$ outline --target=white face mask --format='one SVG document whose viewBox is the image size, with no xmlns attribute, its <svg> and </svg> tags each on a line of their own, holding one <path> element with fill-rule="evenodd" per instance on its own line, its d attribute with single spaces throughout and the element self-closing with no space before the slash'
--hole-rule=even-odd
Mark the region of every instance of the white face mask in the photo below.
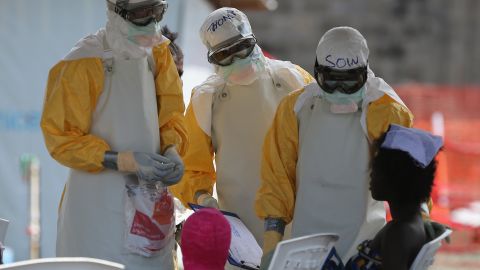
<svg viewBox="0 0 480 270">
<path fill-rule="evenodd" d="M 352 94 L 347 94 L 336 91 L 332 94 L 323 91 L 324 98 L 330 103 L 330 112 L 340 114 L 345 113 L 352 113 L 358 111 L 358 104 L 363 100 L 365 92 L 365 85 L 360 90 Z"/>
<path fill-rule="evenodd" d="M 148 48 L 152 47 L 156 44 L 161 40 L 161 35 L 159 34 L 160 30 L 160 24 L 153 22 L 145 26 L 138 26 L 128 22 L 128 34 L 127 39 L 140 46 Z"/>
<path fill-rule="evenodd" d="M 224 66 L 218 66 L 218 74 L 224 78 L 227 83 L 237 85 L 249 85 L 259 78 L 261 74 L 265 69 L 264 61 L 262 59 L 263 55 L 256 49 L 251 53 L 253 54 L 243 59 L 236 59 L 231 65 L 223 67 Z"/>
<path fill-rule="evenodd" d="M 125 20 L 117 14 L 108 10 L 107 13 L 108 20 L 106 26 L 106 38 L 109 45 L 115 55 L 119 55 L 130 58 L 139 58 L 144 57 L 148 54 L 148 50 L 152 47 L 162 42 L 163 37 L 159 31 L 152 37 L 153 32 L 155 29 L 151 26 L 144 29 L 140 32 L 146 33 L 150 38 L 138 40 L 138 43 L 132 40 L 134 36 L 140 36 L 139 31 L 134 31 L 131 25 L 134 25 Z M 134 29 L 138 30 L 142 29 Z"/>
</svg>

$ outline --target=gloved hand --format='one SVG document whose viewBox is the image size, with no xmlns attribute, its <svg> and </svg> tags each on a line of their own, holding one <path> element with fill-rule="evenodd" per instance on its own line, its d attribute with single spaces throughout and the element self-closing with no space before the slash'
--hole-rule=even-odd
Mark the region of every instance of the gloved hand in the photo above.
<svg viewBox="0 0 480 270">
<path fill-rule="evenodd" d="M 263 254 L 267 254 L 272 251 L 274 251 L 278 243 L 283 240 L 283 235 L 276 231 L 270 230 L 264 232 L 264 239 L 263 250 Z"/>
<path fill-rule="evenodd" d="M 164 155 L 167 158 L 175 165 L 172 172 L 165 177 L 162 181 L 164 184 L 168 186 L 173 185 L 179 182 L 183 176 L 184 172 L 184 164 L 182 160 L 175 147 L 170 147 L 165 150 Z"/>
<path fill-rule="evenodd" d="M 260 270 L 267 270 L 271 262 L 275 249 L 277 245 L 283 238 L 283 233 L 285 229 L 285 223 L 283 220 L 274 218 L 266 218 L 265 221 L 265 227 L 266 231 L 264 232 L 263 255 L 261 261 Z"/>
<path fill-rule="evenodd" d="M 213 196 L 206 192 L 199 194 L 197 198 L 197 203 L 202 206 L 207 207 L 219 209 L 219 206 L 217 201 Z"/>
<path fill-rule="evenodd" d="M 103 163 L 105 167 L 124 172 L 129 172 L 136 173 L 140 179 L 150 182 L 164 181 L 162 180 L 174 171 L 175 164 L 165 157 L 161 155 L 153 153 L 133 152 L 112 152 L 108 151 L 105 154 Z"/>
</svg>

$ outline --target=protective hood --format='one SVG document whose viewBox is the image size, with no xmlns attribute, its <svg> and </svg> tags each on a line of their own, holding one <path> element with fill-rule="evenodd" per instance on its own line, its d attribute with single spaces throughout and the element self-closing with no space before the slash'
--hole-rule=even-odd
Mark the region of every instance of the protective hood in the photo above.
<svg viewBox="0 0 480 270">
<path fill-rule="evenodd" d="M 224 7 L 226 8 L 221 8 L 214 11 L 207 17 L 200 29 L 200 37 L 203 43 L 208 49 L 210 51 L 220 47 L 225 44 L 228 44 L 235 40 L 245 37 L 253 35 L 249 21 L 245 14 L 234 8 Z"/>
<path fill-rule="evenodd" d="M 353 28 L 343 26 L 345 27 L 335 27 L 326 32 L 320 40 L 316 52 L 317 62 L 321 65 L 340 70 L 346 70 L 368 65 L 369 50 L 365 39 L 358 30 Z"/>
<path fill-rule="evenodd" d="M 150 37 L 152 39 L 151 46 L 147 47 L 143 47 L 129 40 L 129 35 L 132 31 L 131 29 L 133 25 L 125 20 L 117 14 L 111 11 L 107 11 L 106 37 L 108 44 L 112 50 L 115 55 L 120 55 L 124 57 L 133 58 L 140 58 L 146 56 L 151 50 L 151 48 L 167 40 L 163 37 L 160 32 L 156 32 L 155 34 Z"/>
</svg>

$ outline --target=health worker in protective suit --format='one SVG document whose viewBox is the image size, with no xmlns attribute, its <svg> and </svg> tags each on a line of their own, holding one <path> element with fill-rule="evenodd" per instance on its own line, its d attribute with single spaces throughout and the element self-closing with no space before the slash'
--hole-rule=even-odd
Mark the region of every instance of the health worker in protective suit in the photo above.
<svg viewBox="0 0 480 270">
<path fill-rule="evenodd" d="M 183 163 L 180 157 L 187 147 L 187 135 L 183 117 L 184 107 L 181 81 L 168 46 L 169 41 L 160 34 L 160 22 L 167 8 L 167 1 L 153 0 L 107 0 L 108 20 L 105 28 L 80 40 L 65 58 L 55 65 L 50 71 L 47 85 L 41 124 L 47 148 L 54 159 L 71 169 L 60 204 L 57 234 L 57 257 L 90 257 L 108 260 L 124 264 L 127 269 L 174 269 L 172 252 L 175 240 L 167 234 L 161 239 L 170 239 L 154 257 L 147 258 L 127 251 L 124 247 L 125 229 L 125 187 L 127 180 L 142 180 L 152 184 L 170 185 L 178 182 L 183 174 Z"/>
<path fill-rule="evenodd" d="M 263 221 L 256 217 L 254 211 L 255 194 L 260 182 L 260 169 L 262 145 L 267 131 L 271 123 L 279 101 L 289 93 L 313 81 L 313 77 L 299 67 L 289 62 L 267 59 L 262 53 L 245 14 L 235 8 L 221 8 L 211 13 L 200 28 L 201 39 L 208 50 L 208 61 L 214 65 L 216 73 L 210 77 L 203 83 L 193 89 L 191 100 L 186 113 L 186 121 L 190 138 L 190 145 L 184 158 L 185 164 L 185 175 L 180 183 L 171 187 L 171 191 L 185 204 L 189 202 L 236 212 L 261 245 L 263 236 Z M 213 189 L 215 182 L 219 201 L 212 197 Z"/>
<path fill-rule="evenodd" d="M 394 90 L 381 78 L 375 77 L 368 64 L 369 51 L 365 38 L 355 29 L 348 27 L 336 27 L 326 32 L 321 39 L 316 50 L 315 71 L 316 82 L 290 94 L 281 101 L 271 128 L 265 140 L 262 167 L 262 181 L 256 197 L 256 214 L 265 221 L 264 257 L 262 261 L 262 267 L 268 266 L 268 258 L 272 253 L 278 242 L 282 240 L 285 224 L 292 223 L 292 238 L 318 233 L 338 233 L 340 238 L 336 246 L 339 255 L 345 260 L 355 253 L 357 245 L 363 240 L 372 238 L 385 223 L 385 211 L 383 202 L 374 201 L 371 197 L 369 189 L 369 164 L 371 143 L 387 130 L 390 124 L 396 124 L 408 127 L 412 126 L 413 116 Z"/>
</svg>

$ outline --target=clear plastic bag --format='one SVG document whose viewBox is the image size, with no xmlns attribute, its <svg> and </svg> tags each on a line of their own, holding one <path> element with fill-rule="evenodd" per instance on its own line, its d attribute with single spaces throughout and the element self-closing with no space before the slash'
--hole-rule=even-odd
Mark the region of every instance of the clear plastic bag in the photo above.
<svg viewBox="0 0 480 270">
<path fill-rule="evenodd" d="M 126 184 L 126 207 L 125 211 L 126 227 L 125 231 L 126 237 L 125 242 L 125 246 L 128 251 L 147 257 L 153 257 L 159 254 L 164 247 L 167 246 L 174 237 L 175 222 L 173 197 L 168 191 L 166 187 L 159 183 L 157 184 Z"/>
</svg>

